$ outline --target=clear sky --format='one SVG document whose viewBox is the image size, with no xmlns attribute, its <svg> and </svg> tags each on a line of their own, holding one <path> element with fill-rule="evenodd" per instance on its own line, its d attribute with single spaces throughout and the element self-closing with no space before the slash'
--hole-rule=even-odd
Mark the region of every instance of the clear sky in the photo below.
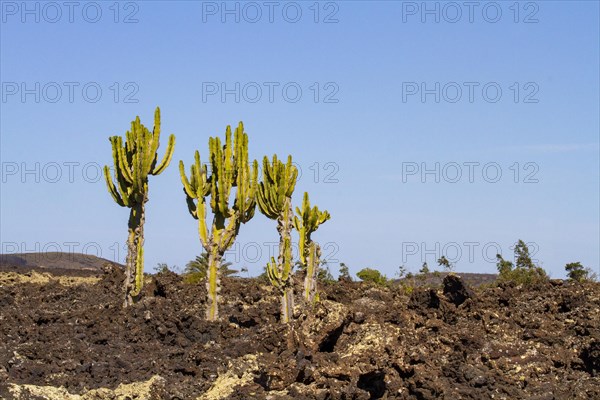
<svg viewBox="0 0 600 400">
<path fill-rule="evenodd" d="M 243 121 L 250 140 L 250 157 L 292 154 L 301 172 L 294 196 L 296 206 L 308 190 L 312 202 L 333 215 L 314 235 L 336 274 L 338 262 L 345 262 L 353 273 L 364 267 L 378 268 L 392 277 L 402 263 L 414 273 L 426 260 L 431 268 L 442 253 L 455 262 L 457 271 L 495 272 L 494 256 L 498 252 L 511 259 L 513 245 L 519 238 L 529 242 L 534 258 L 554 277 L 564 277 L 564 264 L 577 260 L 598 272 L 600 232 L 599 197 L 599 3 L 595 1 L 487 2 L 219 2 L 182 1 L 106 2 L 2 2 L 1 41 L 1 252 L 42 251 L 82 251 L 122 262 L 128 210 L 114 204 L 99 174 L 102 165 L 113 163 L 108 136 L 125 133 L 136 114 L 150 127 L 155 106 L 162 107 L 163 149 L 169 132 L 178 136 L 173 163 L 162 175 L 150 177 L 150 200 L 147 207 L 145 252 L 147 272 L 160 262 L 181 267 L 201 251 L 196 222 L 187 212 L 176 163 L 181 159 L 189 165 L 197 148 L 206 161 L 209 136 L 223 135 L 226 125 Z M 241 229 L 236 247 L 225 256 L 238 267 L 247 266 L 252 274 L 259 273 L 278 239 L 274 222 L 259 214 Z"/>
</svg>

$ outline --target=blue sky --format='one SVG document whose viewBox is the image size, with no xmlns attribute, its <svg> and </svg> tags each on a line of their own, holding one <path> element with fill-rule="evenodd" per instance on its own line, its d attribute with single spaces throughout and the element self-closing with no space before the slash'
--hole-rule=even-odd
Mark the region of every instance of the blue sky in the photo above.
<svg viewBox="0 0 600 400">
<path fill-rule="evenodd" d="M 178 136 L 173 163 L 161 176 L 151 177 L 146 229 L 146 269 L 150 272 L 159 261 L 181 267 L 201 251 L 196 222 L 187 212 L 176 163 L 181 159 L 189 164 L 196 148 L 206 160 L 208 136 L 223 135 L 226 125 L 243 121 L 250 138 L 250 157 L 291 154 L 302 172 L 293 199 L 298 205 L 307 190 L 313 202 L 333 215 L 314 235 L 336 274 L 338 262 L 345 262 L 354 273 L 365 267 L 377 268 L 392 277 L 402 263 L 415 272 L 425 260 L 431 267 L 442 253 L 455 262 L 457 271 L 494 272 L 496 251 L 510 259 L 512 245 L 520 238 L 530 243 L 534 256 L 553 277 L 564 277 L 564 265 L 575 260 L 599 271 L 599 47 L 599 4 L 593 1 L 510 2 L 475 2 L 472 10 L 460 2 L 418 2 L 273 2 L 171 2 L 77 2 L 73 9 L 61 2 L 20 2 L 2 1 L 1 46 L 1 234 L 2 252 L 74 250 L 122 261 L 128 211 L 113 202 L 98 174 L 101 166 L 112 163 L 108 136 L 125 133 L 136 114 L 149 126 L 156 106 L 162 107 L 163 145 L 169 132 Z M 242 228 L 236 246 L 226 256 L 238 266 L 247 266 L 252 274 L 259 273 L 278 239 L 274 222 L 259 214 Z"/>
</svg>

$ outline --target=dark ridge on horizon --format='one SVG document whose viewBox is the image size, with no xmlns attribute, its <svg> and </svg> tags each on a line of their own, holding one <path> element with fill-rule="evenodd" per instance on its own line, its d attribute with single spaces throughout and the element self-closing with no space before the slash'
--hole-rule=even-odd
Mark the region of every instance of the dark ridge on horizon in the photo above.
<svg viewBox="0 0 600 400">
<path fill-rule="evenodd" d="M 100 271 L 107 263 L 122 266 L 121 264 L 113 262 L 107 259 L 91 255 L 78 253 L 50 252 L 34 253 L 20 253 L 0 254 L 0 267 L 6 267 L 30 269 L 33 268 L 72 270 L 95 271 Z"/>
</svg>

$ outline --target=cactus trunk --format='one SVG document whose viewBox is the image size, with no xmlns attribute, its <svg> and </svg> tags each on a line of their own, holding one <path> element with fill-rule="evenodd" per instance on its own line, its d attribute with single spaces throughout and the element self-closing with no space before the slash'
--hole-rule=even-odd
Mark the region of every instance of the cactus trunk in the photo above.
<svg viewBox="0 0 600 400">
<path fill-rule="evenodd" d="M 127 255 L 124 288 L 125 296 L 124 307 L 131 305 L 138 300 L 143 284 L 143 252 L 144 236 L 143 231 L 145 219 L 145 207 L 143 202 L 131 208 L 129 221 L 128 234 L 128 253 Z"/>
<path fill-rule="evenodd" d="M 129 232 L 127 244 L 128 251 L 127 253 L 125 275 L 124 288 L 124 301 L 123 306 L 127 307 L 133 304 L 135 300 L 131 294 L 135 282 L 135 269 L 137 256 L 136 245 L 136 235 L 134 230 L 130 229 L 129 228 Z"/>
<path fill-rule="evenodd" d="M 291 272 L 292 258 L 291 244 L 291 231 L 293 228 L 293 211 L 291 198 L 286 198 L 283 213 L 278 221 L 278 229 L 280 236 L 280 240 L 278 262 L 278 266 L 281 275 L 287 274 L 289 276 Z M 281 323 L 288 323 L 293 316 L 294 304 L 294 299 L 293 282 L 289 278 L 280 289 L 281 295 Z"/>
<path fill-rule="evenodd" d="M 294 306 L 294 297 L 292 288 L 285 289 L 281 297 L 281 323 L 289 323 L 293 316 Z"/>
<path fill-rule="evenodd" d="M 321 251 L 319 246 L 316 242 L 311 242 L 309 249 L 309 253 L 306 268 L 306 274 L 304 284 L 304 299 L 309 302 L 313 303 L 316 299 L 317 291 L 317 278 L 320 262 L 320 257 Z"/>
<path fill-rule="evenodd" d="M 208 321 L 216 321 L 218 318 L 218 307 L 220 288 L 220 268 L 222 256 L 218 250 L 217 246 L 213 246 L 213 248 L 209 254 L 208 278 L 206 283 L 207 291 L 207 304 L 206 317 Z"/>
</svg>

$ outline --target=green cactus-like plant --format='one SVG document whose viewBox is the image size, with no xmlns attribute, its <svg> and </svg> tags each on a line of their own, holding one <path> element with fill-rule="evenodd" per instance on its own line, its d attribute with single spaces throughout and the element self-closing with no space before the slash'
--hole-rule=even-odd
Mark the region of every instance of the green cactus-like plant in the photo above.
<svg viewBox="0 0 600 400">
<path fill-rule="evenodd" d="M 291 237 L 291 232 L 293 228 L 293 219 L 292 196 L 295 187 L 298 174 L 298 170 L 292 163 L 292 157 L 288 156 L 286 165 L 274 155 L 271 163 L 266 155 L 263 160 L 263 180 L 259 184 L 256 198 L 260 211 L 269 218 L 277 221 L 277 229 L 280 237 L 279 250 L 277 262 L 273 256 L 267 266 L 267 275 L 271 283 L 279 290 L 281 297 L 281 323 L 288 323 L 293 315 L 294 302 L 293 295 L 293 287 L 291 279 L 292 266 Z"/>
<path fill-rule="evenodd" d="M 293 290 L 290 276 L 292 272 L 292 261 L 291 242 L 290 238 L 286 237 L 283 242 L 283 245 L 280 244 L 280 254 L 278 258 L 282 260 L 282 264 L 278 264 L 274 257 L 267 263 L 266 270 L 267 277 L 273 286 L 277 288 L 281 295 L 281 323 L 288 323 L 293 313 L 294 303 L 293 294 Z"/>
<path fill-rule="evenodd" d="M 198 227 L 201 244 L 208 255 L 208 272 L 206 281 L 207 291 L 207 320 L 214 321 L 218 319 L 221 262 L 225 253 L 233 244 L 242 223 L 248 222 L 254 215 L 256 203 L 255 197 L 257 184 L 258 164 L 255 160 L 251 168 L 248 159 L 248 138 L 241 121 L 235 130 L 233 144 L 231 136 L 231 127 L 227 126 L 226 131 L 225 146 L 218 137 L 209 139 L 210 162 L 212 167 L 208 177 L 207 166 L 201 164 L 199 152 L 195 151 L 195 163 L 191 166 L 190 179 L 186 176 L 183 160 L 178 163 L 189 212 L 198 222 Z M 210 231 L 207 224 L 207 203 L 214 215 Z M 236 188 L 233 206 L 229 205 L 231 189 Z M 209 195 L 210 202 L 206 203 Z"/>
<path fill-rule="evenodd" d="M 326 211 L 320 211 L 317 206 L 311 207 L 308 194 L 306 191 L 303 198 L 302 209 L 296 207 L 297 216 L 294 217 L 294 226 L 299 233 L 299 249 L 300 261 L 305 271 L 304 291 L 303 296 L 306 301 L 313 302 L 317 299 L 317 279 L 320 262 L 321 250 L 319 245 L 311 240 L 311 234 L 317 230 L 320 225 L 330 219 L 330 214 Z"/>
<path fill-rule="evenodd" d="M 151 133 L 140 121 L 139 115 L 131 124 L 131 130 L 126 132 L 125 145 L 121 136 L 114 136 L 109 138 L 112 146 L 112 151 L 116 184 L 113 180 L 108 166 L 104 166 L 104 174 L 109 192 L 117 204 L 131 209 L 128 224 L 128 239 L 127 244 L 128 250 L 125 273 L 126 277 L 124 286 L 125 296 L 124 307 L 128 306 L 138 299 L 143 285 L 143 272 L 144 264 L 143 253 L 145 213 L 145 204 L 148 200 L 148 176 L 161 174 L 170 163 L 174 151 L 175 141 L 175 136 L 171 134 L 168 141 L 167 149 L 162 161 L 158 164 L 158 151 L 161 126 L 160 117 L 160 110 L 157 106 L 154 116 L 154 128 Z"/>
</svg>

